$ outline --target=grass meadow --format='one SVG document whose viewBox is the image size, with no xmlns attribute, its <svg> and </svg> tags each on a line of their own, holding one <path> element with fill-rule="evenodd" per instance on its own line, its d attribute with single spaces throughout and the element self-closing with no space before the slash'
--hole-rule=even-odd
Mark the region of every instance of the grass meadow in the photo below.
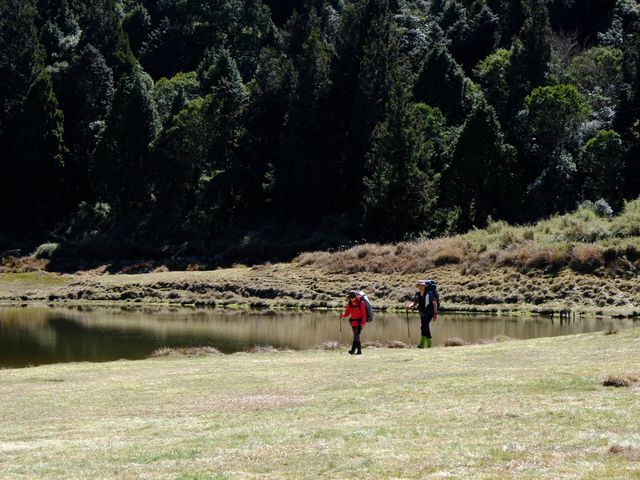
<svg viewBox="0 0 640 480">
<path fill-rule="evenodd" d="M 640 352 L 640 332 L 637 328 L 610 335 L 592 334 L 428 350 L 406 349 L 366 349 L 361 357 L 353 357 L 342 351 L 320 351 L 162 357 L 146 360 L 91 364 L 66 364 L 0 371 L 0 477 L 4 479 L 182 479 L 387 479 L 391 478 L 524 479 L 640 479 L 640 389 L 638 363 Z M 621 386 L 603 386 L 608 381 L 622 382 Z"/>
</svg>

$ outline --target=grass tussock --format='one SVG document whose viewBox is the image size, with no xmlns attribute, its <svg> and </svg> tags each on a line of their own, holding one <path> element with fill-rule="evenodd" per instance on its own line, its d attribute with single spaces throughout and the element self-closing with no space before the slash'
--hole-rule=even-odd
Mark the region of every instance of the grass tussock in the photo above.
<svg viewBox="0 0 640 480">
<path fill-rule="evenodd" d="M 444 343 L 444 346 L 447 347 L 466 346 L 467 344 L 464 339 L 457 337 L 453 337 L 451 338 L 447 338 Z"/>
<path fill-rule="evenodd" d="M 588 273 L 592 272 L 604 265 L 604 254 L 605 250 L 603 246 L 592 244 L 578 244 L 573 247 L 570 254 L 570 264 L 573 269 L 579 272 Z"/>
<path fill-rule="evenodd" d="M 341 347 L 340 346 L 338 341 L 326 341 L 321 344 L 316 346 L 315 348 L 316 350 L 325 351 L 330 351 L 337 350 Z"/>
<path fill-rule="evenodd" d="M 602 385 L 605 386 L 617 387 L 617 388 L 634 386 L 636 383 L 640 382 L 640 378 L 638 375 L 631 373 L 625 374 L 613 374 L 608 376 L 603 380 Z"/>
<path fill-rule="evenodd" d="M 396 340 L 387 343 L 387 348 L 394 349 L 399 349 L 410 348 L 410 345 L 407 344 L 403 342 Z"/>
<path fill-rule="evenodd" d="M 255 345 L 247 350 L 248 353 L 274 353 L 276 352 L 283 351 L 278 349 L 271 345 Z"/>
<path fill-rule="evenodd" d="M 620 456 L 624 458 L 629 461 L 636 462 L 640 462 L 640 448 L 629 445 L 623 445 L 613 444 L 608 449 L 608 453 L 612 455 Z"/>
<path fill-rule="evenodd" d="M 209 346 L 204 346 L 200 347 L 194 347 L 174 348 L 164 347 L 156 350 L 151 354 L 151 358 L 169 357 L 178 356 L 198 356 L 221 355 L 223 354 L 216 348 Z"/>
</svg>

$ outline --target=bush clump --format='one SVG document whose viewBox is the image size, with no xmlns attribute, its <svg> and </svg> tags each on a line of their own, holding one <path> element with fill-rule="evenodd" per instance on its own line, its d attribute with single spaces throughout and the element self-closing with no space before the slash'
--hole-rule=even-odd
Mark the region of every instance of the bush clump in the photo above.
<svg viewBox="0 0 640 480">
<path fill-rule="evenodd" d="M 570 253 L 570 266 L 575 270 L 579 272 L 588 273 L 592 272 L 601 267 L 604 263 L 604 256 L 605 250 L 601 245 L 587 244 L 578 244 L 573 247 Z"/>
<path fill-rule="evenodd" d="M 34 253 L 35 258 L 40 259 L 52 259 L 57 250 L 58 251 L 60 247 L 60 243 L 44 243 L 37 247 L 36 251 Z"/>
</svg>

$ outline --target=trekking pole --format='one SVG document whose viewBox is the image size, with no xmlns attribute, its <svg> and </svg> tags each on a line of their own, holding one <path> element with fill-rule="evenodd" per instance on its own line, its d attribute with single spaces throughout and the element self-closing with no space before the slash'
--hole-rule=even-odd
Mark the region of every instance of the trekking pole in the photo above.
<svg viewBox="0 0 640 480">
<path fill-rule="evenodd" d="M 411 339 L 410 326 L 408 313 L 408 309 L 405 309 L 406 315 L 407 327 L 408 331 L 409 343 L 409 348 L 411 348 L 412 344 Z"/>
</svg>

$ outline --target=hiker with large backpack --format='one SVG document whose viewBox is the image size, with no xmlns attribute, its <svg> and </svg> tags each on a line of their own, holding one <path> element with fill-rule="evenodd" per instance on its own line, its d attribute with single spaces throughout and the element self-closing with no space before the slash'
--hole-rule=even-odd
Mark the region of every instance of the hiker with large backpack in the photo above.
<svg viewBox="0 0 640 480">
<path fill-rule="evenodd" d="M 368 303 L 365 301 L 366 295 L 360 295 L 357 291 L 351 290 L 347 296 L 348 301 L 344 313 L 340 314 L 340 318 L 350 318 L 350 323 L 353 333 L 353 342 L 351 348 L 348 353 L 358 355 L 362 354 L 360 337 L 362 329 L 367 322 L 368 316 L 367 318 Z"/>
<path fill-rule="evenodd" d="M 417 291 L 412 302 L 406 305 L 406 309 L 413 309 L 417 307 L 420 315 L 421 323 L 421 339 L 418 348 L 425 348 L 425 343 L 427 348 L 432 348 L 432 338 L 429 325 L 431 320 L 438 321 L 439 297 L 436 288 L 436 283 L 431 280 L 419 280 L 416 284 Z"/>
</svg>

